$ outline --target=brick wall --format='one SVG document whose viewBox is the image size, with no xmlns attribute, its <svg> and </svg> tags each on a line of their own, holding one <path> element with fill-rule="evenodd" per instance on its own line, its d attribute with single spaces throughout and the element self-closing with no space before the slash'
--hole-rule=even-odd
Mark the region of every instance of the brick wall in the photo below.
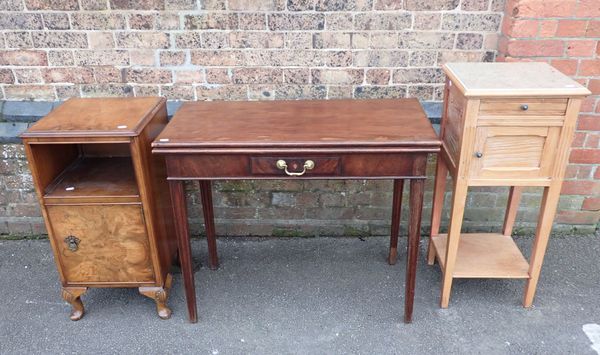
<svg viewBox="0 0 600 355">
<path fill-rule="evenodd" d="M 439 65 L 448 61 L 495 61 L 506 4 L 501 0 L 105 0 L 0 0 L 0 113 L 0 151 L 0 183 L 6 186 L 0 197 L 0 233 L 17 234 L 43 233 L 43 227 L 20 145 L 15 143 L 14 135 L 33 118 L 41 116 L 53 107 L 53 102 L 74 96 L 113 96 L 162 95 L 171 100 L 241 100 L 367 98 L 417 97 L 425 104 L 441 101 L 443 78 Z M 250 182 L 223 182 L 216 185 L 215 202 L 218 233 L 232 235 L 363 235 L 388 233 L 392 185 L 389 181 L 367 182 L 362 181 Z M 482 189 L 470 195 L 464 223 L 467 229 L 488 230 L 499 225 L 506 201 L 506 189 Z M 536 219 L 539 194 L 529 190 L 523 200 L 518 226 L 529 229 Z M 582 194 L 573 199 L 561 199 L 561 209 L 574 213 L 580 210 L 586 195 Z M 593 230 L 593 220 L 563 220 L 587 231 Z M 189 186 L 192 217 L 199 216 L 194 188 Z M 431 197 L 429 185 L 426 195 L 425 226 Z M 202 230 L 198 218 L 194 218 L 194 231 Z M 569 231 L 573 226 L 565 224 L 559 227 Z M 598 200 L 587 199 L 586 207 Z M 36 100 L 41 102 L 17 102 L 23 100 Z"/>
<path fill-rule="evenodd" d="M 511 61 L 546 61 L 567 75 L 587 86 L 593 93 L 583 103 L 574 142 L 561 198 L 561 207 L 556 218 L 556 223 L 573 224 L 597 224 L 600 216 L 600 118 L 600 1 L 596 0 L 508 0 L 506 6 L 506 12 L 502 26 L 502 36 L 499 42 L 498 60 Z"/>
</svg>

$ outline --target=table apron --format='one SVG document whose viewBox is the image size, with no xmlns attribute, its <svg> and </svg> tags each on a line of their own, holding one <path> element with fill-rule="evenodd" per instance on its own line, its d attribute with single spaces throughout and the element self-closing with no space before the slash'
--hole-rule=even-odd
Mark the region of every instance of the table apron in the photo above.
<svg viewBox="0 0 600 355">
<path fill-rule="evenodd" d="M 389 154 L 382 154 L 372 153 L 350 154 L 308 154 L 296 155 L 287 153 L 279 155 L 271 153 L 262 155 L 253 154 L 166 154 L 167 172 L 169 180 L 267 179 L 390 179 L 394 178 L 411 179 L 425 179 L 424 169 L 420 166 L 427 157 L 428 152 Z M 279 160 L 285 161 L 288 171 L 276 165 Z M 303 169 L 309 159 L 313 163 L 312 169 Z M 288 173 L 299 174 L 305 172 L 301 175 L 292 176 Z"/>
</svg>

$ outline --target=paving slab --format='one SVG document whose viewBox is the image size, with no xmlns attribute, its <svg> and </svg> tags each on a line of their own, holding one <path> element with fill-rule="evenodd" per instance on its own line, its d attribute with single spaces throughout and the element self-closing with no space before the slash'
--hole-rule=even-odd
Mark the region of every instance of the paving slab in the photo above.
<svg viewBox="0 0 600 355">
<path fill-rule="evenodd" d="M 220 239 L 218 243 L 221 260 L 220 270 L 212 271 L 204 266 L 195 274 L 200 322 L 192 325 L 187 322 L 181 275 L 175 273 L 173 292 L 168 302 L 174 313 L 170 320 L 160 320 L 156 315 L 153 302 L 132 289 L 92 289 L 82 298 L 87 312 L 82 320 L 73 323 L 68 318 L 70 307 L 60 299 L 59 282 L 48 240 L 0 240 L 0 283 L 3 297 L 0 303 L 0 354 L 39 353 L 126 353 L 160 354 L 171 353 L 225 354 L 458 354 L 471 353 L 500 354 L 567 354 L 595 354 L 590 340 L 583 329 L 594 330 L 600 322 L 600 238 L 596 236 L 582 237 L 556 237 L 551 239 L 533 309 L 523 309 L 520 304 L 525 282 L 521 280 L 456 280 L 449 309 L 438 308 L 441 275 L 438 267 L 428 267 L 424 260 L 425 240 L 421 246 L 413 324 L 402 324 L 405 259 L 402 253 L 396 266 L 388 266 L 385 261 L 388 238 L 340 238 Z M 205 240 L 192 240 L 194 259 L 207 261 Z M 521 237 L 516 240 L 528 256 L 532 238 Z M 405 248 L 406 239 L 401 239 L 401 248 Z"/>
</svg>

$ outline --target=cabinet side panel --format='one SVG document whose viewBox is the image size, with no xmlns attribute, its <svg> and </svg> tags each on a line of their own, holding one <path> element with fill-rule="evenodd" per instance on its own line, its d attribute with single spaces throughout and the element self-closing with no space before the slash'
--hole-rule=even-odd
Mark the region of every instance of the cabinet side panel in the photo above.
<svg viewBox="0 0 600 355">
<path fill-rule="evenodd" d="M 157 282 L 162 283 L 171 266 L 177 251 L 177 241 L 174 229 L 169 191 L 164 156 L 151 153 L 151 143 L 165 127 L 167 123 L 167 114 L 166 107 L 163 103 L 154 116 L 136 139 L 134 144 L 139 153 L 140 164 L 135 163 L 141 191 L 140 192 L 144 204 L 146 220 L 157 262 Z"/>
<path fill-rule="evenodd" d="M 444 130 L 442 139 L 447 150 L 448 154 L 455 164 L 457 164 L 460 155 L 461 139 L 464 122 L 464 110 L 466 105 L 466 101 L 455 85 L 451 85 L 448 91 L 447 106 L 444 121 Z"/>
</svg>

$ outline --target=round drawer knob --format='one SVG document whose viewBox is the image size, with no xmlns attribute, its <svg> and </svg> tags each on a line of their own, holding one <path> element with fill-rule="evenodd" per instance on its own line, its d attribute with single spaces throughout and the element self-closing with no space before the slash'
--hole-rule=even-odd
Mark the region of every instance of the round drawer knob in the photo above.
<svg viewBox="0 0 600 355">
<path fill-rule="evenodd" d="M 522 106 L 521 104 L 521 110 L 526 111 L 527 111 L 529 107 L 528 106 L 527 104 L 523 104 Z"/>
<path fill-rule="evenodd" d="M 480 158 L 484 155 L 480 152 L 476 152 L 475 155 L 477 158 Z"/>
</svg>

